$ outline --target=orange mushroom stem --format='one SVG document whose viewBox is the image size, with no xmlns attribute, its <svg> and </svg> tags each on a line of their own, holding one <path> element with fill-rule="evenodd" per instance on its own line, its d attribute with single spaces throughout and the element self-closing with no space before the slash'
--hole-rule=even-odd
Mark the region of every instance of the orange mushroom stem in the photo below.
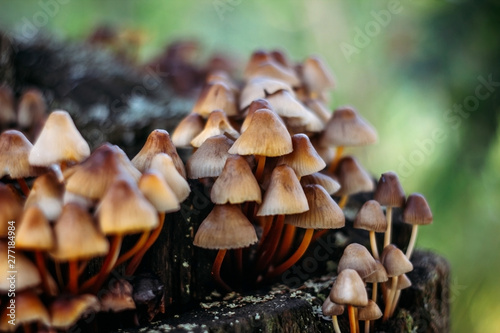
<svg viewBox="0 0 500 333">
<path fill-rule="evenodd" d="M 329 174 L 330 173 L 334 173 L 339 163 L 343 153 L 344 147 L 345 146 L 338 146 L 334 157 L 328 169 Z"/>
<path fill-rule="evenodd" d="M 50 288 L 49 286 L 47 277 L 49 273 L 48 272 L 46 266 L 45 259 L 44 255 L 42 251 L 35 251 L 35 255 L 36 265 L 39 271 L 41 278 L 42 287 L 45 292 L 45 293 L 50 294 Z"/>
<path fill-rule="evenodd" d="M 108 253 L 100 270 L 98 274 L 92 278 L 86 281 L 82 286 L 81 290 L 86 290 L 90 289 L 94 294 L 99 290 L 111 271 L 117 261 L 121 246 L 123 237 L 124 236 L 119 234 L 114 236 Z"/>
<path fill-rule="evenodd" d="M 266 156 L 262 155 L 255 155 L 258 162 L 257 168 L 255 172 L 255 177 L 258 182 L 260 182 L 264 169 L 266 160 Z"/>
<path fill-rule="evenodd" d="M 26 182 L 24 178 L 17 178 L 17 181 L 21 189 L 21 190 L 26 197 L 28 197 L 29 193 L 30 193 L 30 189 Z"/>
<path fill-rule="evenodd" d="M 68 289 L 71 294 L 76 295 L 78 292 L 78 279 L 79 275 L 78 273 L 79 269 L 78 264 L 78 260 L 70 260 L 68 264 L 69 268 L 68 281 Z"/>
<path fill-rule="evenodd" d="M 227 291 L 231 291 L 232 290 L 222 279 L 220 275 L 220 271 L 225 255 L 227 251 L 226 249 L 220 249 L 218 252 L 217 256 L 212 267 L 212 269 L 211 274 L 217 283 L 223 288 Z"/>
<path fill-rule="evenodd" d="M 256 269 L 257 272 L 260 272 L 267 268 L 271 262 L 278 245 L 279 241 L 284 225 L 284 221 L 285 215 L 278 215 L 276 220 L 271 229 L 268 236 L 266 238 L 266 243 L 262 245 L 262 250 L 258 257 Z"/>
<path fill-rule="evenodd" d="M 137 241 L 135 245 L 126 252 L 124 254 L 120 255 L 116 262 L 114 267 L 116 267 L 120 265 L 126 261 L 131 258 L 138 252 L 142 249 L 148 240 L 150 235 L 150 232 L 143 232 Z"/>
<path fill-rule="evenodd" d="M 356 333 L 357 331 L 357 323 L 354 306 L 350 305 L 348 305 L 348 313 L 350 325 L 350 332 L 352 333 Z"/>
<path fill-rule="evenodd" d="M 274 262 L 277 263 L 281 262 L 287 255 L 290 251 L 290 249 L 293 244 L 294 239 L 296 232 L 296 227 L 292 225 L 288 224 L 285 226 L 285 230 L 282 236 L 279 247 L 278 251 L 275 257 Z"/>
</svg>

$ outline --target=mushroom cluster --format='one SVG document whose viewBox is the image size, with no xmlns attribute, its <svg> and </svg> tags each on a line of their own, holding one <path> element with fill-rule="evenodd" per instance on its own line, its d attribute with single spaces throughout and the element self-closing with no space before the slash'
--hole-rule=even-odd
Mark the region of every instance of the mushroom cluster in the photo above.
<svg viewBox="0 0 500 333">
<path fill-rule="evenodd" d="M 130 283 L 123 279 L 111 279 L 104 294 L 101 289 L 115 267 L 123 265 L 127 276 L 133 275 L 147 251 L 159 236 L 166 214 L 180 210 L 180 203 L 188 197 L 190 188 L 185 178 L 185 169 L 167 131 L 155 130 L 149 136 L 143 148 L 131 161 L 119 147 L 105 143 L 92 152 L 66 111 L 57 110 L 49 113 L 33 145 L 19 130 L 5 130 L 0 136 L 0 246 L 2 258 L 14 253 L 12 261 L 0 260 L 2 280 L 0 294 L 6 294 L 12 289 L 4 273 L 15 271 L 16 326 L 7 323 L 9 309 L 3 306 L 0 330 L 11 331 L 21 326 L 27 332 L 35 328 L 68 329 L 84 316 L 92 312 L 116 312 L 135 309 Z M 87 266 L 91 260 L 100 270 L 92 276 Z"/>
</svg>

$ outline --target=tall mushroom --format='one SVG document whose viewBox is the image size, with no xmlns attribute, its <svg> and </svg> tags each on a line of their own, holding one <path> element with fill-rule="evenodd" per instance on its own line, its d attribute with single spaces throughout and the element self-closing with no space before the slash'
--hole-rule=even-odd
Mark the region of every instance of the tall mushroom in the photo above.
<svg viewBox="0 0 500 333">
<path fill-rule="evenodd" d="M 418 231 L 418 225 L 425 225 L 433 223 L 433 218 L 432 213 L 428 204 L 424 196 L 418 193 L 412 193 L 407 199 L 405 207 L 403 213 L 403 222 L 407 223 L 412 225 L 412 231 L 409 243 L 407 248 L 406 255 L 409 260 L 411 256 L 415 245 Z"/>
</svg>

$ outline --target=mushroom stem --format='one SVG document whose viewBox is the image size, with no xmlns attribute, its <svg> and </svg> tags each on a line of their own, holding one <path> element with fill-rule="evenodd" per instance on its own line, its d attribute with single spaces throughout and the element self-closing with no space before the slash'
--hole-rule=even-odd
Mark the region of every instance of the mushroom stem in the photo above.
<svg viewBox="0 0 500 333">
<path fill-rule="evenodd" d="M 222 279 L 220 275 L 220 269 L 222 265 L 225 255 L 227 251 L 226 249 L 220 249 L 213 264 L 211 274 L 218 284 L 227 291 L 231 291 L 231 289 Z"/>
<path fill-rule="evenodd" d="M 270 230 L 273 225 L 272 221 L 273 221 L 274 216 L 264 216 L 262 220 L 263 220 L 263 230 L 262 235 L 257 248 L 257 253 L 260 253 L 262 247 L 265 242 Z"/>
<path fill-rule="evenodd" d="M 126 271 L 126 275 L 133 275 L 140 263 L 143 257 L 147 251 L 155 242 L 159 236 L 162 230 L 164 223 L 165 213 L 159 213 L 159 224 L 155 230 L 151 234 L 145 245 L 136 253 L 127 266 Z"/>
<path fill-rule="evenodd" d="M 45 293 L 50 294 L 50 288 L 48 284 L 47 276 L 48 272 L 46 266 L 44 255 L 42 251 L 35 251 L 35 257 L 36 265 L 40 274 L 42 287 Z"/>
<path fill-rule="evenodd" d="M 376 303 L 377 303 L 378 289 L 378 283 L 376 282 L 373 283 L 372 294 L 372 300 Z"/>
<path fill-rule="evenodd" d="M 68 286 L 68 290 L 71 294 L 76 295 L 78 292 L 78 260 L 70 260 L 68 264 L 69 268 L 68 281 L 69 279 Z"/>
<path fill-rule="evenodd" d="M 59 262 L 55 262 L 54 264 L 56 273 L 56 276 L 58 283 L 62 290 L 63 285 L 64 287 L 63 281 L 61 269 L 61 264 Z"/>
<path fill-rule="evenodd" d="M 386 211 L 387 229 L 384 236 L 384 248 L 391 243 L 392 222 L 392 207 L 388 207 L 387 206 Z"/>
<path fill-rule="evenodd" d="M 356 331 L 358 333 L 360 333 L 359 318 L 359 313 L 358 315 L 359 310 L 356 306 L 355 311 L 355 315 Z"/>
<path fill-rule="evenodd" d="M 30 189 L 26 182 L 24 178 L 18 178 L 16 179 L 19 185 L 21 190 L 27 198 L 30 193 Z"/>
<path fill-rule="evenodd" d="M 409 243 L 407 248 L 406 255 L 407 258 L 410 259 L 416 242 L 418 231 L 418 225 L 416 224 L 412 226 L 412 231 Z"/>
<path fill-rule="evenodd" d="M 376 239 L 375 232 L 376 231 L 369 231 L 370 241 L 371 248 L 374 259 L 379 260 L 379 256 Z"/>
<path fill-rule="evenodd" d="M 328 169 L 329 174 L 330 173 L 334 173 L 340 161 L 344 148 L 343 146 L 338 146 L 334 157 Z"/>
<path fill-rule="evenodd" d="M 391 281 L 391 285 L 386 302 L 384 311 L 383 320 L 384 322 L 388 320 L 390 316 L 390 312 L 392 307 L 392 303 L 397 287 L 398 276 L 394 276 Z"/>
<path fill-rule="evenodd" d="M 364 329 L 365 333 L 369 333 L 370 331 L 370 322 L 371 321 L 367 320 L 366 319 Z"/>
<path fill-rule="evenodd" d="M 276 221 L 271 229 L 267 238 L 266 239 L 266 244 L 262 245 L 262 250 L 258 259 L 256 269 L 257 273 L 261 271 L 269 265 L 273 257 L 277 247 L 282 231 L 284 224 L 284 219 L 285 215 L 278 215 Z"/>
<path fill-rule="evenodd" d="M 137 253 L 144 246 L 150 235 L 150 232 L 144 232 L 137 241 L 135 245 L 125 253 L 119 256 L 114 266 L 115 267 L 119 266 L 121 264 L 129 259 Z"/>
<path fill-rule="evenodd" d="M 266 160 L 266 156 L 262 155 L 255 155 L 256 158 L 258 162 L 257 168 L 255 172 L 255 177 L 258 183 L 259 182 L 260 182 L 264 169 L 265 164 Z"/>
<path fill-rule="evenodd" d="M 313 237 L 312 242 L 314 242 L 331 230 L 329 229 L 325 229 L 317 231 Z M 338 205 L 340 209 L 343 209 L 346 205 L 348 201 L 349 196 L 347 195 L 343 195 L 339 201 Z"/>
<path fill-rule="evenodd" d="M 280 275 L 295 264 L 303 255 L 306 251 L 311 241 L 315 229 L 306 229 L 303 239 L 300 245 L 297 249 L 295 253 L 286 261 L 280 265 L 275 268 L 272 272 L 268 273 L 266 277 L 270 279 Z"/>
<path fill-rule="evenodd" d="M 332 316 L 332 320 L 335 333 L 341 333 L 340 327 L 339 326 L 337 316 Z"/>
<path fill-rule="evenodd" d="M 88 260 L 84 260 L 80 265 L 78 269 L 78 275 L 81 276 L 85 270 L 89 262 Z"/>
<path fill-rule="evenodd" d="M 291 246 L 293 245 L 293 241 L 296 233 L 296 227 L 292 225 L 288 224 L 285 226 L 285 230 L 281 239 L 279 248 L 274 260 L 274 262 L 278 263 L 282 261 L 290 251 Z"/>
<path fill-rule="evenodd" d="M 393 299 L 391 308 L 390 313 L 390 317 L 392 317 L 395 311 L 395 309 L 399 300 L 401 294 L 401 290 L 397 290 L 395 294 L 394 299 Z"/>
<path fill-rule="evenodd" d="M 357 332 L 356 323 L 355 311 L 353 306 L 352 305 L 348 305 L 348 313 L 350 325 L 350 331 L 351 333 L 355 333 Z"/>
<path fill-rule="evenodd" d="M 95 293 L 99 290 L 105 280 L 108 276 L 112 269 L 118 257 L 121 246 L 122 240 L 122 235 L 115 235 L 111 243 L 111 246 L 102 266 L 98 274 L 85 282 L 82 286 L 81 290 L 85 290 L 89 289 Z"/>
</svg>

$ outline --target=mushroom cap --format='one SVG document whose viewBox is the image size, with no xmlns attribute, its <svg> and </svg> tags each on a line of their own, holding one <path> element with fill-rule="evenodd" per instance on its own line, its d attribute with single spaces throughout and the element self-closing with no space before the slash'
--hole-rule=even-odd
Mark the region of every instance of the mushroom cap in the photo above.
<svg viewBox="0 0 500 333">
<path fill-rule="evenodd" d="M 79 162 L 90 156 L 90 149 L 88 144 L 81 135 L 70 116 L 66 111 L 53 111 L 47 119 L 36 141 L 31 150 L 29 157 L 29 164 L 36 166 L 47 166 L 65 161 L 74 162 Z"/>
<path fill-rule="evenodd" d="M 50 318 L 47 310 L 37 295 L 32 291 L 28 290 L 20 293 L 16 293 L 15 300 L 16 312 L 15 321 L 16 325 L 12 325 L 8 323 L 10 318 L 8 316 L 10 309 L 4 309 L 0 325 L 0 331 L 15 331 L 18 326 L 33 323 L 40 323 L 45 326 L 50 326 Z"/>
<path fill-rule="evenodd" d="M 368 283 L 377 283 L 384 282 L 388 281 L 388 277 L 385 268 L 379 260 L 375 260 L 376 262 L 377 267 L 376 271 L 364 278 L 364 281 Z"/>
<path fill-rule="evenodd" d="M 191 146 L 198 148 L 210 137 L 223 134 L 229 137 L 234 140 L 240 136 L 239 132 L 234 129 L 231 125 L 228 119 L 223 111 L 219 110 L 213 110 L 210 114 L 205 125 L 203 130 L 191 141 Z"/>
<path fill-rule="evenodd" d="M 306 107 L 314 113 L 320 120 L 326 124 L 328 122 L 332 115 L 332 113 L 323 102 L 318 99 L 307 99 L 305 103 Z"/>
<path fill-rule="evenodd" d="M 7 186 L 1 183 L 0 184 L 0 238 L 5 238 L 8 234 L 8 222 L 13 221 L 18 221 L 22 214 L 23 210 L 22 202 L 18 196 Z"/>
<path fill-rule="evenodd" d="M 173 143 L 176 147 L 191 147 L 191 142 L 199 133 L 203 131 L 204 125 L 204 121 L 200 114 L 196 113 L 190 113 L 179 123 L 172 134 L 171 139 Z"/>
<path fill-rule="evenodd" d="M 353 224 L 354 228 L 367 230 L 372 231 L 379 233 L 385 232 L 387 228 L 387 221 L 381 206 L 376 200 L 367 200 L 363 205 L 356 216 Z"/>
<path fill-rule="evenodd" d="M 211 199 L 214 204 L 223 204 L 227 203 L 236 204 L 250 201 L 254 201 L 260 204 L 262 200 L 260 187 L 247 162 L 243 157 L 236 155 L 231 155 L 227 157 L 225 165 L 221 173 L 213 185 L 211 192 Z"/>
<path fill-rule="evenodd" d="M 358 307 L 363 307 L 368 305 L 368 296 L 363 282 L 357 271 L 350 269 L 345 269 L 340 272 L 335 281 L 329 295 L 330 300 L 335 303 L 343 305 L 350 305 Z"/>
<path fill-rule="evenodd" d="M 336 175 L 338 180 L 341 185 L 340 189 L 337 193 L 338 196 L 345 195 L 350 195 L 355 194 L 361 192 L 371 192 L 374 188 L 374 184 L 373 180 L 369 174 L 365 170 L 357 161 L 354 157 L 346 156 L 341 159 L 339 163 L 336 171 Z"/>
<path fill-rule="evenodd" d="M 405 206 L 403 213 L 403 221 L 410 224 L 415 225 L 425 225 L 433 223 L 433 218 L 432 213 L 428 204 L 424 196 L 418 193 L 413 193 L 407 198 Z"/>
<path fill-rule="evenodd" d="M 336 109 L 326 125 L 324 133 L 321 139 L 321 145 L 326 146 L 361 146 L 375 143 L 377 140 L 377 134 L 374 128 L 359 115 L 354 108 L 347 106 Z"/>
<path fill-rule="evenodd" d="M 161 129 L 156 129 L 151 132 L 142 148 L 136 156 L 132 160 L 133 165 L 140 171 L 143 172 L 150 168 L 152 160 L 157 153 L 166 153 L 171 157 L 177 170 L 185 179 L 186 173 L 183 162 L 179 156 L 175 147 L 171 140 L 168 132 Z"/>
<path fill-rule="evenodd" d="M 239 93 L 239 88 L 231 78 L 227 71 L 222 69 L 217 69 L 219 70 L 212 70 L 206 77 L 205 82 L 208 84 L 218 83 L 220 82 L 224 84 L 230 88 L 235 94 Z"/>
<path fill-rule="evenodd" d="M 218 135 L 207 139 L 191 156 L 186 163 L 186 168 L 188 173 L 188 177 L 192 179 L 211 177 L 218 177 L 222 171 L 227 158 L 230 154 L 228 151 L 234 143 L 234 141 L 223 135 Z"/>
<path fill-rule="evenodd" d="M 39 207 L 47 219 L 51 221 L 56 220 L 62 211 L 64 191 L 65 192 L 64 184 L 59 182 L 56 175 L 52 172 L 48 172 L 36 178 L 24 205 L 25 209 L 35 205 Z"/>
<path fill-rule="evenodd" d="M 109 246 L 107 239 L 97 230 L 93 219 L 86 209 L 77 204 L 69 203 L 64 206 L 61 214 L 55 224 L 54 230 L 55 234 L 55 246 L 53 250 L 49 252 L 52 258 L 57 261 L 65 261 L 89 259 L 95 257 L 104 255 L 108 252 Z"/>
<path fill-rule="evenodd" d="M 337 269 L 339 273 L 346 269 L 352 269 L 356 271 L 362 279 L 363 279 L 374 273 L 377 269 L 377 265 L 375 260 L 368 250 L 363 246 L 356 243 L 352 243 L 345 248 L 342 256 L 338 264 L 338 268 Z"/>
<path fill-rule="evenodd" d="M 236 99 L 234 94 L 230 87 L 219 81 L 219 82 L 208 84 L 204 87 L 195 104 L 192 110 L 192 112 L 200 114 L 204 118 L 208 117 L 213 110 L 219 109 L 224 111 L 229 116 L 237 116 L 238 112 L 236 104 Z"/>
<path fill-rule="evenodd" d="M 180 210 L 180 205 L 176 195 L 164 179 L 162 175 L 157 171 L 150 169 L 144 173 L 139 181 L 139 189 L 143 194 L 155 208 L 158 212 L 167 213 Z"/>
<path fill-rule="evenodd" d="M 296 73 L 292 69 L 285 67 L 278 62 L 271 59 L 268 61 L 260 62 L 259 64 L 250 70 L 245 70 L 244 76 L 247 80 L 258 77 L 267 77 L 282 81 L 294 87 L 300 85 L 300 81 Z"/>
<path fill-rule="evenodd" d="M 305 194 L 292 168 L 286 165 L 280 165 L 275 167 L 271 175 L 270 183 L 264 195 L 263 202 L 258 211 L 256 216 L 263 216 L 287 214 L 297 214 L 307 211 L 309 208 Z"/>
<path fill-rule="evenodd" d="M 302 103 L 301 103 L 295 98 L 293 93 L 287 90 L 281 90 L 269 96 L 266 98 L 271 105 L 274 112 L 278 115 L 283 118 L 297 118 L 301 119 L 309 112 Z"/>
<path fill-rule="evenodd" d="M 239 105 L 242 110 L 248 107 L 254 100 L 266 98 L 266 96 L 273 94 L 281 90 L 289 91 L 294 97 L 293 90 L 290 85 L 282 81 L 275 79 L 267 77 L 257 77 L 248 81 L 245 86 L 242 90 L 240 96 L 240 101 Z"/>
<path fill-rule="evenodd" d="M 325 168 L 326 164 L 318 154 L 312 145 L 309 139 L 305 134 L 300 133 L 292 136 L 293 151 L 279 158 L 278 164 L 286 164 L 293 168 L 298 177 L 312 174 Z"/>
<path fill-rule="evenodd" d="M 104 291 L 100 299 L 101 307 L 101 311 L 108 311 L 117 312 L 134 309 L 136 308 L 135 303 L 132 296 L 133 292 L 133 288 L 131 284 L 127 281 L 123 279 L 114 279 Z"/>
<path fill-rule="evenodd" d="M 141 173 L 123 160 L 127 157 L 122 155 L 122 151 L 116 146 L 105 143 L 94 151 L 91 156 L 81 163 L 70 168 L 65 171 L 66 185 L 66 191 L 91 199 L 101 199 L 104 195 L 112 183 L 118 178 L 131 178 L 138 181 Z"/>
<path fill-rule="evenodd" d="M 382 174 L 376 187 L 374 195 L 374 199 L 379 202 L 382 206 L 391 207 L 403 207 L 405 203 L 405 194 L 403 189 L 399 181 L 397 174 L 390 171 Z"/>
<path fill-rule="evenodd" d="M 379 307 L 373 300 L 369 300 L 367 306 L 363 307 L 358 310 L 358 320 L 367 321 L 373 321 L 378 319 L 382 317 L 383 313 L 381 311 Z"/>
<path fill-rule="evenodd" d="M 388 277 L 400 276 L 413 270 L 413 266 L 412 264 L 401 250 L 394 246 L 389 245 L 385 247 L 381 256 L 381 261 L 385 268 L 387 273 Z"/>
<path fill-rule="evenodd" d="M 286 54 L 283 50 L 277 49 L 276 49 L 269 52 L 269 56 L 272 57 L 270 58 L 276 61 L 283 66 L 287 67 L 291 67 L 291 64 Z"/>
<path fill-rule="evenodd" d="M 51 326 L 57 329 L 66 330 L 78 322 L 78 320 L 88 314 L 95 313 L 100 311 L 100 305 L 96 296 L 88 294 L 83 294 L 74 296 L 70 295 L 60 296 L 50 304 Z"/>
<path fill-rule="evenodd" d="M 255 50 L 250 57 L 250 58 L 247 63 L 244 71 L 245 75 L 249 75 L 260 65 L 265 62 L 270 61 L 273 59 L 271 55 L 267 52 L 263 50 Z"/>
<path fill-rule="evenodd" d="M 55 243 L 53 233 L 48 220 L 45 217 L 43 212 L 38 206 L 34 205 L 25 210 L 16 233 L 16 246 L 20 249 L 40 251 L 47 251 L 52 249 Z"/>
<path fill-rule="evenodd" d="M 406 274 L 403 274 L 398 277 L 398 279 L 396 289 L 397 290 L 402 290 L 408 288 L 412 286 L 412 282 L 411 281 Z M 392 286 L 392 281 L 386 281 L 386 286 L 390 289 Z"/>
<path fill-rule="evenodd" d="M 238 206 L 226 204 L 227 205 L 215 205 L 213 209 L 201 224 L 196 233 L 193 244 L 196 246 L 208 249 L 233 249 L 246 247 L 257 242 L 257 236 L 254 227 L 242 212 Z"/>
<path fill-rule="evenodd" d="M 341 186 L 336 180 L 331 177 L 327 175 L 322 173 L 317 172 L 312 174 L 301 177 L 300 181 L 303 186 L 311 184 L 317 184 L 322 186 L 329 195 L 333 195 L 335 193 L 339 190 Z"/>
<path fill-rule="evenodd" d="M 327 297 L 324 302 L 322 306 L 322 311 L 324 316 L 330 316 L 328 317 L 335 316 L 339 316 L 343 314 L 345 309 L 344 305 L 337 304 L 331 301 L 329 297 Z"/>
<path fill-rule="evenodd" d="M 314 184 L 304 186 L 303 190 L 307 199 L 309 210 L 299 214 L 287 215 L 285 218 L 285 223 L 299 227 L 309 229 L 337 229 L 345 226 L 345 217 L 342 211 L 337 204 L 320 185 Z"/>
<path fill-rule="evenodd" d="M 15 122 L 16 118 L 16 111 L 15 113 L 13 94 L 11 88 L 6 85 L 0 85 L 0 124 L 7 124 Z"/>
<path fill-rule="evenodd" d="M 37 89 L 29 89 L 21 95 L 18 106 L 17 119 L 18 125 L 23 128 L 28 128 L 34 125 L 37 121 L 42 120 L 45 116 L 47 109 L 46 103 L 44 98 L 41 92 Z"/>
<path fill-rule="evenodd" d="M 292 152 L 293 147 L 290 135 L 285 126 L 278 116 L 268 110 L 262 109 L 257 111 L 253 114 L 252 119 L 248 127 L 234 143 L 228 152 L 231 154 L 246 155 L 279 156 Z"/>
<path fill-rule="evenodd" d="M 335 88 L 335 83 L 332 72 L 328 67 L 326 63 L 320 57 L 316 56 L 310 56 L 303 62 L 302 69 L 302 82 L 306 85 L 309 92 L 318 94 L 322 92 L 327 89 Z"/>
<path fill-rule="evenodd" d="M 15 270 L 17 271 L 15 284 L 16 286 L 16 293 L 39 285 L 41 281 L 39 271 L 35 265 L 20 251 L 16 251 L 15 256 Z M 10 288 L 10 284 L 8 279 L 10 275 L 8 272 L 13 270 L 9 267 L 9 263 L 7 259 L 8 255 L 8 247 L 7 242 L 0 241 L 0 254 L 4 259 L 0 260 L 0 294 L 6 294 Z"/>
<path fill-rule="evenodd" d="M 265 109 L 273 112 L 272 107 L 266 99 L 257 99 L 252 101 L 252 102 L 248 108 L 245 118 L 240 128 L 240 133 L 243 133 L 248 127 L 252 119 L 253 114 L 258 110 L 263 109 Z M 281 121 L 284 123 L 282 119 L 278 118 Z"/>
<path fill-rule="evenodd" d="M 37 170 L 31 166 L 28 159 L 31 150 L 33 146 L 24 135 L 24 134 L 16 130 L 6 130 L 0 136 L 0 178 L 6 175 L 10 176 L 13 179 L 31 177 L 37 175 Z"/>
<path fill-rule="evenodd" d="M 161 173 L 163 177 L 166 181 L 169 186 L 175 194 L 179 202 L 183 202 L 189 195 L 191 190 L 188 183 L 184 177 L 178 172 L 173 163 L 173 161 L 169 155 L 164 153 L 156 154 L 151 163 L 151 169 L 156 170 Z"/>
<path fill-rule="evenodd" d="M 104 234 L 132 234 L 147 231 L 155 228 L 159 223 L 156 209 L 143 195 L 139 190 L 135 184 L 123 179 L 118 179 L 112 184 L 99 204 L 96 211 L 98 217 L 100 228 Z"/>
</svg>

